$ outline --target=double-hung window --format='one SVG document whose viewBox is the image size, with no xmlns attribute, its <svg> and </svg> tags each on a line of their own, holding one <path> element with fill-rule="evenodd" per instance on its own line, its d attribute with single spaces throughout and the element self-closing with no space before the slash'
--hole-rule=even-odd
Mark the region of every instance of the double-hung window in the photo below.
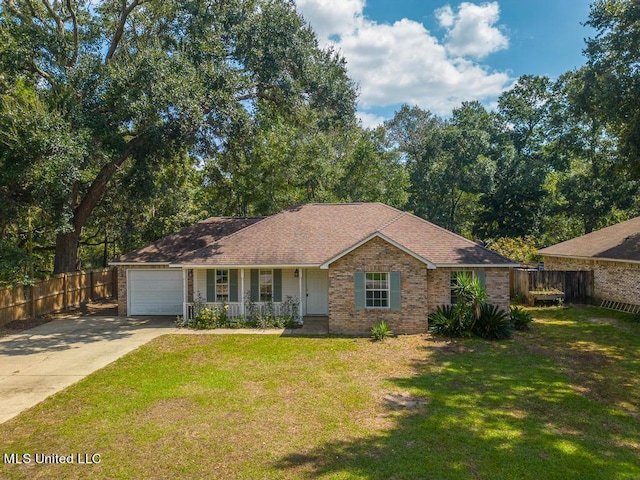
<svg viewBox="0 0 640 480">
<path fill-rule="evenodd" d="M 365 304 L 366 308 L 388 308 L 390 296 L 389 273 L 387 272 L 366 272 L 365 277 Z"/>
<path fill-rule="evenodd" d="M 259 274 L 259 289 L 260 295 L 259 297 L 261 302 L 266 302 L 273 301 L 273 270 L 269 269 L 260 269 Z"/>
<path fill-rule="evenodd" d="M 400 272 L 396 271 L 385 272 L 375 271 L 366 272 L 362 271 L 355 271 L 354 276 L 355 310 L 361 310 L 388 309 L 392 312 L 400 311 L 402 302 L 401 287 L 401 277 Z"/>
<path fill-rule="evenodd" d="M 229 270 L 218 269 L 216 272 L 216 302 L 229 302 Z"/>
<path fill-rule="evenodd" d="M 230 298 L 230 272 L 226 269 L 207 270 L 207 302 L 229 302 Z"/>
</svg>

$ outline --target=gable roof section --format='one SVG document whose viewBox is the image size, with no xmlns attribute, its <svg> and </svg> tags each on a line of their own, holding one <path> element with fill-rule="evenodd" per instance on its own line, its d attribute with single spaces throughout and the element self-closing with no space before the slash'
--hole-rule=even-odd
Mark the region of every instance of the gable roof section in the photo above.
<svg viewBox="0 0 640 480">
<path fill-rule="evenodd" d="M 213 243 L 217 240 L 249 226 L 263 219 L 264 217 L 243 218 L 237 217 L 211 217 L 183 230 L 165 237 L 149 245 L 135 251 L 122 255 L 110 264 L 169 264 L 202 248 Z"/>
<path fill-rule="evenodd" d="M 175 265 L 204 266 L 211 265 L 240 266 L 273 266 L 277 265 L 314 266 L 327 265 L 352 249 L 355 245 L 363 243 L 377 235 L 400 246 L 410 254 L 423 260 L 426 265 L 444 266 L 479 265 L 514 266 L 513 262 L 477 244 L 415 216 L 380 203 L 352 203 L 348 204 L 310 204 L 288 209 L 217 240 L 192 253 L 181 256 Z"/>
<path fill-rule="evenodd" d="M 640 262 L 640 216 L 627 221 L 619 223 L 585 235 L 539 250 L 539 254 L 545 256 L 571 257 L 597 259 L 605 259 L 623 261 Z"/>
<path fill-rule="evenodd" d="M 379 238 L 401 250 L 425 264 L 428 269 L 435 269 L 436 266 L 426 259 L 413 252 L 402 245 L 397 243 L 378 231 L 353 245 L 344 251 L 329 259 L 319 267 L 322 269 L 326 269 L 330 267 L 328 266 L 371 240 L 375 238 Z"/>
<path fill-rule="evenodd" d="M 474 242 L 416 216 L 408 213 L 404 214 L 380 230 L 381 233 L 410 250 L 440 267 L 453 267 L 483 265 L 510 266 L 516 266 L 516 263 Z"/>
</svg>

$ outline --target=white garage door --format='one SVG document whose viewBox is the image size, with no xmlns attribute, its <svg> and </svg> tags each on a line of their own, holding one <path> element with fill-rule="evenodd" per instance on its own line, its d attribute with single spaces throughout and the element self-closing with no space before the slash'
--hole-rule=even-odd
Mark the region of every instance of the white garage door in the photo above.
<svg viewBox="0 0 640 480">
<path fill-rule="evenodd" d="M 180 315 L 183 311 L 183 278 L 181 270 L 158 270 L 129 270 L 128 285 L 129 315 Z"/>
</svg>

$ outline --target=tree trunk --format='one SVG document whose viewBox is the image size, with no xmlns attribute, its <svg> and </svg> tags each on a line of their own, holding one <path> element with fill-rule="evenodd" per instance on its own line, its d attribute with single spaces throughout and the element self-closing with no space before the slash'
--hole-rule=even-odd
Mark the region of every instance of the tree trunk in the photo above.
<svg viewBox="0 0 640 480">
<path fill-rule="evenodd" d="M 116 160 L 104 165 L 79 203 L 74 209 L 74 214 L 72 223 L 74 230 L 69 233 L 61 233 L 57 235 L 54 265 L 54 274 L 75 271 L 78 267 L 78 251 L 82 230 L 94 209 L 102 197 L 108 182 L 122 165 L 129 157 L 133 149 L 143 142 L 142 137 L 138 137 L 131 141 L 123 153 Z"/>
<path fill-rule="evenodd" d="M 54 265 L 54 274 L 76 271 L 78 267 L 78 249 L 81 231 L 79 229 L 74 231 L 66 233 L 59 233 L 56 238 L 56 247 Z"/>
</svg>

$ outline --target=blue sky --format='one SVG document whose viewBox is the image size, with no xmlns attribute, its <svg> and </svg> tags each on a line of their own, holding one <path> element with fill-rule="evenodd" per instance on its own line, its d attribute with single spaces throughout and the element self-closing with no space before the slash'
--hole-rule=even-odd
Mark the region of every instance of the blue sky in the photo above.
<svg viewBox="0 0 640 480">
<path fill-rule="evenodd" d="M 514 81 L 523 74 L 547 75 L 555 79 L 561 74 L 585 64 L 582 54 L 585 39 L 595 33 L 583 24 L 588 18 L 590 0 L 510 0 L 451 2 L 431 0 L 311 0 L 296 0 L 297 8 L 314 28 L 322 45 L 333 45 L 346 58 L 350 76 L 358 83 L 360 90 L 359 115 L 365 126 L 373 126 L 390 117 L 402 103 L 417 105 L 445 117 L 464 100 L 478 100 L 491 109 L 501 92 L 511 87 Z"/>
</svg>

